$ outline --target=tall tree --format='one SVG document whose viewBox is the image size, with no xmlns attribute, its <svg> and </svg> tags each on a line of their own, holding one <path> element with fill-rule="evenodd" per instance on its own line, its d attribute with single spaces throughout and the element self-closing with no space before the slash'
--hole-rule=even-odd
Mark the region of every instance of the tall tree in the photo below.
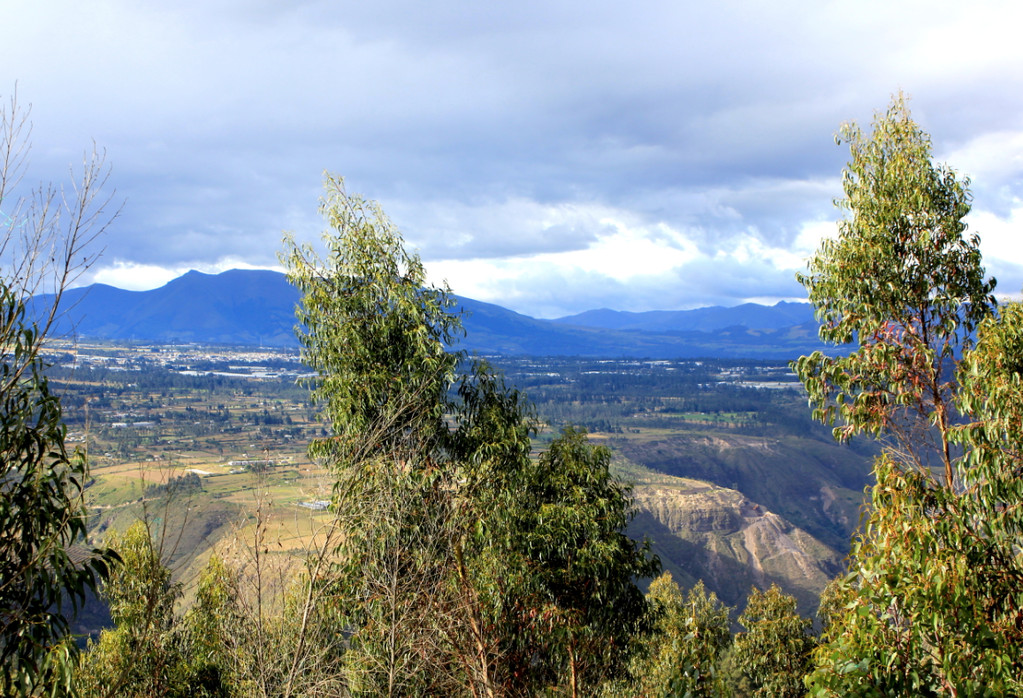
<svg viewBox="0 0 1023 698">
<path fill-rule="evenodd" d="M 522 637 L 523 626 L 536 618 L 523 596 L 531 571 L 524 556 L 514 549 L 521 513 L 520 500 L 530 462 L 533 435 L 537 427 L 530 405 L 483 361 L 473 361 L 458 383 L 457 428 L 451 432 L 447 447 L 458 488 L 454 495 L 451 545 L 453 565 L 449 581 L 449 617 L 456 620 L 446 626 L 453 663 L 460 668 L 462 683 L 470 696 L 514 695 L 528 691 L 537 677 L 519 670 L 517 640 Z"/>
<path fill-rule="evenodd" d="M 243 692 L 241 685 L 244 675 L 242 654 L 250 649 L 244 645 L 247 633 L 243 625 L 245 621 L 239 602 L 238 575 L 217 554 L 213 554 L 200 574 L 196 587 L 196 599 L 181 621 L 183 627 L 182 638 L 187 658 L 192 695 L 206 697 L 224 697 L 234 694 L 255 695 L 249 686 Z"/>
<path fill-rule="evenodd" d="M 330 437 L 312 442 L 309 456 L 326 464 L 336 478 L 332 504 L 341 528 L 333 584 L 324 588 L 334 595 L 339 622 L 353 630 L 346 662 L 354 695 L 403 695 L 424 691 L 430 678 L 436 628 L 427 617 L 445 565 L 446 488 L 442 466 L 449 392 L 458 358 L 444 346 L 460 328 L 446 289 L 427 287 L 421 259 L 405 251 L 400 233 L 376 203 L 346 192 L 342 178 L 327 176 L 321 210 L 328 227 L 323 236 L 327 258 L 286 238 L 283 258 L 291 282 L 304 293 L 298 315 L 303 360 L 314 370 L 313 395 L 331 429 Z"/>
<path fill-rule="evenodd" d="M 238 604 L 237 576 L 214 554 L 199 576 L 194 603 L 183 616 L 174 613 L 181 596 L 182 584 L 173 582 L 171 572 L 163 563 L 159 544 L 154 544 L 149 523 L 139 519 L 121 535 L 111 534 L 106 541 L 118 550 L 121 559 L 103 585 L 102 593 L 109 606 L 114 627 L 104 629 L 81 659 L 74 687 L 83 698 L 132 697 L 155 697 L 224 698 L 235 695 L 256 695 L 250 676 L 252 661 L 241 656 L 255 651 L 250 619 L 245 619 Z"/>
<path fill-rule="evenodd" d="M 846 611 L 832 616 L 809 683 L 818 695 L 946 695 L 1011 694 L 1020 690 L 1023 561 L 1018 556 L 1019 508 L 1023 505 L 1018 480 L 1019 433 L 1010 426 L 1017 408 L 1011 403 L 1019 378 L 1012 353 L 1020 315 L 1007 308 L 995 317 L 994 280 L 985 277 L 977 235 L 968 233 L 963 219 L 969 210 L 968 182 L 946 166 L 932 163 L 930 138 L 913 121 L 901 95 L 875 120 L 869 137 L 852 124 L 841 130 L 853 156 L 843 177 L 846 198 L 838 203 L 847 213 L 836 239 L 825 241 L 801 278 L 822 322 L 822 339 L 859 346 L 847 356 L 829 357 L 818 352 L 794 363 L 820 419 L 842 421 L 834 433 L 842 440 L 863 432 L 884 438 L 888 446 L 875 462 L 871 504 L 863 527 L 852 543 L 849 574 L 835 591 Z"/>
<path fill-rule="evenodd" d="M 327 175 L 320 210 L 329 226 L 323 237 L 328 256 L 321 258 L 310 245 L 298 246 L 286 237 L 284 261 L 290 281 L 304 294 L 297 315 L 303 361 L 317 373 L 312 380 L 314 400 L 321 404 L 335 434 L 332 439 L 315 442 L 314 454 L 342 467 L 357 463 L 370 451 L 405 450 L 410 441 L 420 441 L 416 448 L 435 445 L 442 431 L 447 395 L 459 356 L 447 351 L 446 345 L 461 330 L 458 316 L 449 311 L 453 303 L 447 289 L 426 286 L 425 270 L 418 255 L 406 253 L 400 233 L 377 203 L 346 192 L 343 178 Z"/>
<path fill-rule="evenodd" d="M 81 690 L 91 696 L 175 696 L 189 694 L 182 650 L 175 625 L 174 606 L 181 593 L 181 586 L 172 582 L 170 571 L 162 562 L 155 548 L 146 522 L 137 521 L 122 535 L 111 534 L 106 542 L 118 551 L 121 561 L 103 585 L 103 595 L 109 605 L 114 628 L 104 630 L 85 656 L 79 681 Z"/>
<path fill-rule="evenodd" d="M 453 433 L 457 482 L 463 483 L 457 530 L 466 532 L 456 540 L 460 589 L 472 602 L 463 613 L 473 620 L 478 658 L 491 687 L 482 694 L 524 695 L 541 690 L 559 691 L 571 696 L 592 695 L 601 683 L 625 673 L 632 637 L 643 629 L 646 605 L 634 579 L 654 576 L 660 563 L 623 533 L 630 518 L 629 490 L 610 475 L 610 451 L 587 443 L 584 432 L 567 427 L 536 460 L 530 457 L 530 437 L 533 427 L 519 395 L 485 371 L 470 386 L 464 385 L 460 428 Z"/>
<path fill-rule="evenodd" d="M 630 519 L 630 491 L 610 475 L 611 452 L 605 447 L 588 444 L 584 432 L 568 427 L 527 467 L 522 488 L 513 511 L 517 515 L 512 549 L 522 555 L 530 572 L 525 589 L 540 622 L 530 623 L 519 632 L 521 671 L 525 673 L 543 668 L 550 672 L 551 682 L 562 686 L 570 696 L 592 695 L 602 681 L 619 675 L 626 665 L 631 637 L 644 629 L 645 601 L 633 579 L 653 577 L 660 565 L 623 532 Z"/>
<path fill-rule="evenodd" d="M 84 453 L 68 451 L 59 397 L 50 391 L 41 350 L 58 314 L 62 293 L 94 259 L 90 245 L 112 219 L 101 192 L 107 174 L 100 155 L 87 156 L 81 176 L 67 189 L 48 184 L 26 192 L 22 182 L 29 149 L 28 136 L 31 129 L 27 114 L 14 97 L 0 113 L 0 667 L 0 693 L 8 695 L 69 686 L 75 644 L 66 641 L 70 627 L 69 618 L 104 576 L 115 556 L 108 550 L 85 545 L 86 517 L 82 493 L 89 474 Z M 31 298 L 38 293 L 50 293 L 51 304 L 43 308 Z"/>
<path fill-rule="evenodd" d="M 894 436 L 902 452 L 902 463 L 952 489 L 955 475 L 951 430 L 956 418 L 954 361 L 971 346 L 974 331 L 995 307 L 994 280 L 985 278 L 977 234 L 968 234 L 964 219 L 971 207 L 967 181 L 946 166 L 931 163 L 931 140 L 912 119 L 904 97 L 900 95 L 875 121 L 869 137 L 854 124 L 844 125 L 838 139 L 849 144 L 851 157 L 842 178 L 845 197 L 836 203 L 846 213 L 835 239 L 825 239 L 808 265 L 808 273 L 798 275 L 817 311 L 822 341 L 838 344 L 859 344 L 850 354 L 836 357 L 817 352 L 796 362 L 797 371 L 809 393 L 815 416 L 825 422 L 843 421 L 834 433 L 841 441 L 859 433 Z"/>
<path fill-rule="evenodd" d="M 333 594 L 338 623 L 351 635 L 346 660 L 350 691 L 362 695 L 401 695 L 449 692 L 490 696 L 528 693 L 563 684 L 575 696 L 622 665 L 627 636 L 642 612 L 642 598 L 632 578 L 652 572 L 654 563 L 622 534 L 629 506 L 628 491 L 610 478 L 606 451 L 589 447 L 581 433 L 566 431 L 538 461 L 529 457 L 535 421 L 527 404 L 482 361 L 469 361 L 448 347 L 462 329 L 447 290 L 428 286 L 419 256 L 406 252 L 399 233 L 376 204 L 348 194 L 340 178 L 329 177 L 322 209 L 328 222 L 326 259 L 287 240 L 284 260 L 294 283 L 305 293 L 298 313 L 304 360 L 315 369 L 314 396 L 322 405 L 333 434 L 312 445 L 310 455 L 325 462 L 336 477 L 332 506 L 341 527 L 334 571 L 323 588 Z"/>
</svg>

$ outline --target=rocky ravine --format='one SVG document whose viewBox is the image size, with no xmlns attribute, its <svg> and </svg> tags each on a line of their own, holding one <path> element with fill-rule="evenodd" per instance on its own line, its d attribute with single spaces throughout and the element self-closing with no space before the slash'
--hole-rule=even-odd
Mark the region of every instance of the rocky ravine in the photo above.
<svg viewBox="0 0 1023 698">
<path fill-rule="evenodd" d="M 764 589 L 774 582 L 798 599 L 801 612 L 808 615 L 816 610 L 818 596 L 825 586 L 842 568 L 842 555 L 786 520 L 736 491 L 700 481 L 651 473 L 648 477 L 636 478 L 633 492 L 637 513 L 631 527 L 631 534 L 649 537 L 664 566 L 685 587 L 700 579 L 728 605 L 742 606 L 753 585 Z"/>
</svg>

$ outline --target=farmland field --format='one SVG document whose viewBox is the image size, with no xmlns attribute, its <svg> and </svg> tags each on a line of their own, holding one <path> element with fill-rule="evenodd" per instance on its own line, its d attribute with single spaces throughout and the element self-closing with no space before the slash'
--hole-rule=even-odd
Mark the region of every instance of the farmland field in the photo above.
<svg viewBox="0 0 1023 698">
<path fill-rule="evenodd" d="M 309 440 L 327 433 L 299 380 L 305 371 L 294 351 L 193 346 L 54 345 L 52 382 L 62 394 L 70 442 L 88 452 L 92 478 L 85 493 L 93 514 L 90 528 L 95 538 L 126 527 L 140 517 L 148 521 L 176 578 L 188 589 L 213 549 L 246 566 L 259 550 L 284 579 L 329 532 L 331 479 L 327 471 L 305 455 Z M 619 476 L 635 484 L 640 507 L 656 503 L 660 523 L 639 511 L 634 534 L 651 536 L 665 563 L 680 579 L 694 581 L 704 570 L 686 571 L 678 537 L 688 535 L 685 530 L 666 531 L 663 521 L 688 516 L 677 507 L 729 506 L 743 512 L 776 511 L 823 543 L 822 549 L 842 551 L 856 522 L 866 476 L 869 447 L 841 448 L 832 443 L 827 430 L 810 422 L 798 385 L 783 362 L 718 361 L 488 357 L 534 403 L 541 428 L 534 443 L 539 450 L 563 424 L 588 428 L 592 439 L 612 448 Z M 745 596 L 749 579 L 733 573 L 734 592 L 722 598 Z M 824 577 L 817 576 L 802 596 L 809 601 Z M 691 558 L 693 541 L 687 542 L 684 555 Z"/>
</svg>

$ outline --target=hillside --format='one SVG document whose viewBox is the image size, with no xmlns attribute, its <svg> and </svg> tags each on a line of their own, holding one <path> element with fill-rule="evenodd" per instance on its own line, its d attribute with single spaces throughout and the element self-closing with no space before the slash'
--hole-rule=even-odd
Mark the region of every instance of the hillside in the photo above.
<svg viewBox="0 0 1023 698">
<path fill-rule="evenodd" d="M 728 605 L 741 607 L 753 586 L 765 588 L 775 583 L 797 598 L 802 613 L 809 615 L 815 611 L 821 590 L 842 568 L 842 555 L 792 523 L 737 491 L 696 480 L 669 476 L 632 467 L 622 473 L 634 483 L 633 494 L 637 511 L 629 532 L 636 538 L 648 537 L 664 566 L 682 586 L 688 587 L 701 580 Z"/>
<path fill-rule="evenodd" d="M 543 426 L 536 443 L 539 450 L 567 423 L 588 427 L 594 441 L 611 446 L 618 475 L 633 484 L 637 514 L 629 530 L 634 537 L 648 536 L 665 566 L 684 585 L 701 579 L 727 603 L 741 606 L 752 585 L 776 583 L 799 599 L 803 613 L 812 613 L 818 595 L 846 553 L 869 473 L 869 448 L 836 445 L 826 429 L 811 422 L 786 366 L 775 363 L 695 360 L 648 361 L 596 359 L 495 357 L 496 366 L 534 404 Z M 281 524 L 316 514 L 299 508 L 304 501 L 329 498 L 331 478 L 304 455 L 307 441 L 322 433 L 306 391 L 294 383 L 302 369 L 293 351 L 169 346 L 118 346 L 103 344 L 62 353 L 57 375 L 72 439 L 89 434 L 93 481 L 88 490 L 98 530 L 121 529 L 137 514 L 146 484 L 171 480 L 193 470 L 202 474 L 203 490 L 189 494 L 187 522 L 179 526 L 173 513 L 150 511 L 174 532 L 173 563 L 181 580 L 192 580 L 210 550 L 247 537 L 251 520 L 257 474 L 238 471 L 235 461 L 247 462 L 260 453 L 278 463 L 267 480 Z M 281 555 L 302 550 L 305 534 L 286 530 Z"/>
<path fill-rule="evenodd" d="M 857 523 L 862 499 L 868 454 L 815 439 L 785 434 L 774 436 L 751 436 L 734 433 L 711 433 L 692 430 L 646 439 L 617 438 L 609 440 L 615 450 L 632 461 L 659 473 L 689 479 L 702 481 L 741 492 L 748 499 L 776 513 L 810 533 L 829 547 L 840 550 L 847 549 L 850 534 Z"/>
<path fill-rule="evenodd" d="M 727 603 L 741 606 L 752 587 L 776 583 L 799 600 L 802 613 L 813 614 L 821 590 L 839 572 L 860 514 L 875 446 L 864 440 L 845 446 L 834 442 L 828 428 L 812 422 L 794 377 L 783 364 L 749 361 L 656 361 L 503 358 L 498 361 L 512 383 L 521 386 L 553 429 L 565 423 L 589 427 L 595 440 L 613 449 L 621 478 L 633 483 L 637 514 L 630 530 L 635 537 L 649 536 L 655 551 L 675 577 L 687 586 L 700 578 Z"/>
</svg>

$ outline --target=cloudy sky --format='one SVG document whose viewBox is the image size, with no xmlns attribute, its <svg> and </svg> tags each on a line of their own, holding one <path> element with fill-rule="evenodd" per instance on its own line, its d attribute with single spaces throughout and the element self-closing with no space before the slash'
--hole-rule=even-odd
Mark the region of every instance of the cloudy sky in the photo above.
<svg viewBox="0 0 1023 698">
<path fill-rule="evenodd" d="M 350 190 L 380 201 L 438 282 L 446 279 L 455 292 L 543 318 L 600 307 L 628 310 L 672 309 L 804 298 L 792 275 L 834 226 L 840 173 L 848 154 L 833 138 L 842 121 L 868 122 L 897 89 L 909 94 L 915 118 L 932 134 L 937 157 L 971 176 L 975 203 L 970 226 L 981 234 L 986 263 L 1004 294 L 1023 289 L 1023 41 L 1023 4 L 1013 2 L 705 0 L 459 2 L 455 0 L 177 0 L 171 4 L 124 0 L 4 0 L 0 64 L 0 94 L 32 104 L 31 178 L 60 181 L 93 141 L 106 151 L 122 212 L 105 237 L 103 255 L 88 279 L 138 289 L 157 286 L 190 268 L 273 267 L 283 230 L 313 241 L 322 231 L 317 205 L 324 170 L 345 176 Z"/>
</svg>

